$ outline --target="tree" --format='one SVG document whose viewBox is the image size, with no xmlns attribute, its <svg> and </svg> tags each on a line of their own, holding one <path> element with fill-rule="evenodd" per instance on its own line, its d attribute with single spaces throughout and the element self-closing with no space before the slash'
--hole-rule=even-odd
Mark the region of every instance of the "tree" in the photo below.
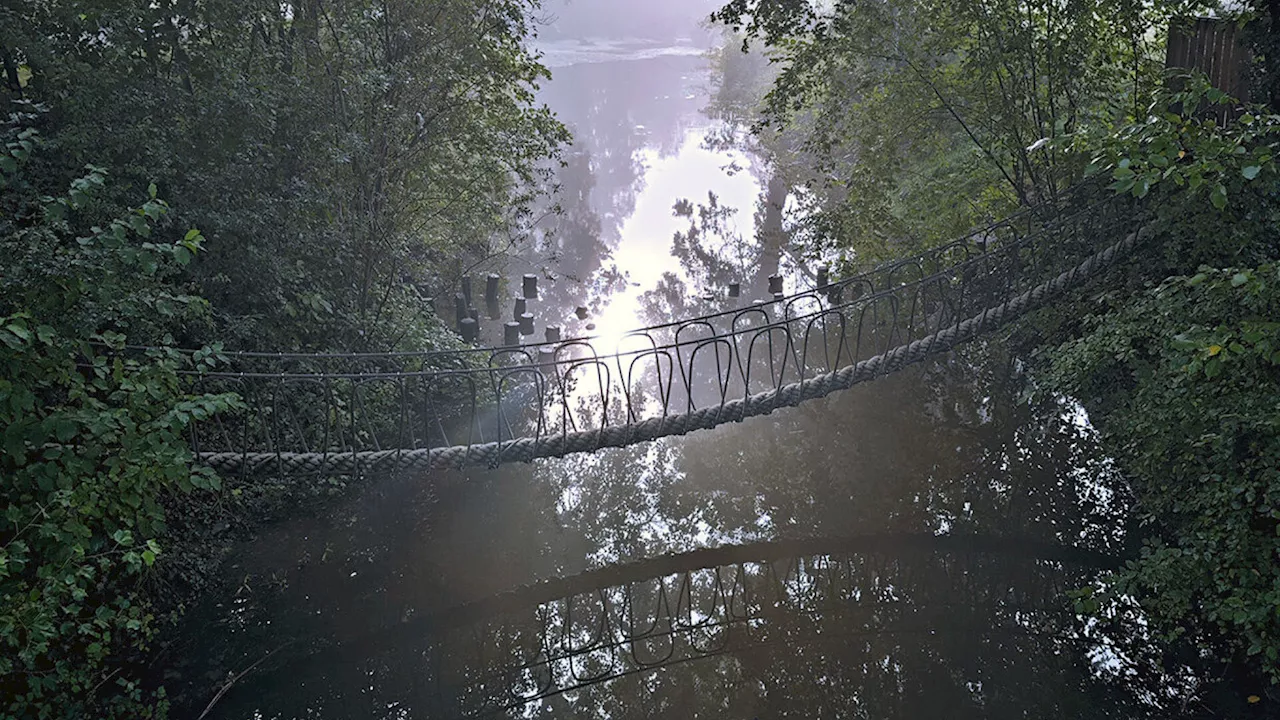
<svg viewBox="0 0 1280 720">
<path fill-rule="evenodd" d="M 1274 319 L 1277 117 L 1265 107 L 1245 107 L 1199 78 L 1178 79 L 1168 90 L 1161 48 L 1170 24 L 1204 9 L 1200 3 L 894 2 L 816 4 L 798 0 L 732 0 L 715 17 L 763 42 L 785 63 L 769 95 L 765 122 L 788 129 L 797 117 L 830 187 L 849 194 L 816 204 L 819 235 L 860 263 L 953 235 L 986 217 L 1055 199 L 1084 178 L 1098 175 L 1116 192 L 1150 199 L 1154 251 L 1121 270 L 1104 291 L 1086 290 L 1014 335 L 1016 350 L 1038 357 L 1036 383 L 1082 402 L 1134 498 L 1146 550 L 1109 583 L 1102 606 L 1112 610 L 1135 598 L 1176 655 L 1200 657 L 1239 684 L 1274 678 L 1276 581 L 1269 569 L 1274 551 Z M 1274 3 L 1256 3 L 1239 14 L 1256 52 L 1251 72 L 1255 88 L 1275 88 L 1273 43 L 1263 37 L 1274 18 Z M 1226 698 L 1223 708 L 1243 709 L 1243 696 Z M 1225 126 L 1210 118 L 1225 108 L 1233 121 Z M 1101 606 L 1088 591 L 1087 609 Z"/>
<path fill-rule="evenodd" d="M 140 350 L 139 346 L 198 348 L 215 339 L 237 349 L 422 350 L 457 342 L 430 311 L 422 287 L 447 281 L 467 259 L 529 232 L 531 203 L 567 132 L 533 96 L 547 73 L 528 46 L 535 0 L 295 0 L 291 2 L 56 0 L 0 6 L 0 98 L 7 116 L 0 159 L 0 245 L 7 259 L 0 280 L 0 475 L 0 598 L 0 715 L 51 717 L 164 715 L 163 693 L 139 685 L 135 665 L 158 624 L 183 599 L 160 591 L 156 563 L 173 559 L 182 572 L 198 563 L 173 550 L 181 535 L 205 536 L 173 521 L 194 521 L 203 503 L 234 505 L 241 521 L 248 513 L 207 469 L 193 468 L 187 427 L 221 412 L 246 409 L 234 396 L 193 394 L 186 372 L 218 362 L 216 351 Z"/>
<path fill-rule="evenodd" d="M 1160 46 L 1169 16 L 1194 10 L 1195 3 L 919 2 L 834 3 L 828 6 L 784 0 L 734 0 L 713 17 L 746 34 L 747 41 L 763 41 L 783 67 L 768 97 L 765 123 L 785 129 L 801 118 L 803 148 L 816 159 L 821 201 L 812 206 L 815 244 L 860 252 L 861 262 L 899 255 L 1005 215 L 1015 207 L 1053 199 L 1079 179 L 1083 164 L 1071 156 L 1044 151 L 1045 142 L 1086 126 L 1111 127 L 1145 106 L 1147 94 L 1162 82 Z"/>
<path fill-rule="evenodd" d="M 533 101 L 536 84 L 548 74 L 522 42 L 534 32 L 528 16 L 536 4 L 522 0 L 452 0 L 443 3 L 298 0 L 290 3 L 177 1 L 141 6 L 105 1 L 97 3 L 49 3 L 8 11 L 3 47 L 30 77 L 21 92 L 52 109 L 41 130 L 58 140 L 58 162 L 71 169 L 90 161 L 112 168 L 124 196 L 154 181 L 182 212 L 179 219 L 205 229 L 208 251 L 190 270 L 213 305 L 214 328 L 191 328 L 189 342 L 216 335 L 230 344 L 285 349 L 387 349 L 436 343 L 417 281 L 457 272 L 455 257 L 484 253 L 495 238 L 523 233 L 541 162 L 567 138 L 563 127 Z"/>
<path fill-rule="evenodd" d="M 1280 485 L 1275 463 L 1280 390 L 1277 384 L 1277 255 L 1276 230 L 1280 223 L 1274 201 L 1280 179 L 1274 156 L 1280 148 L 1280 117 L 1256 107 L 1225 129 L 1210 118 L 1215 108 L 1235 103 L 1200 78 L 1190 78 L 1183 90 L 1157 99 L 1147 119 L 1105 137 L 1080 140 L 1094 148 L 1097 171 L 1111 175 L 1116 191 L 1169 199 L 1159 226 L 1163 252 L 1146 272 L 1131 274 L 1135 289 L 1107 292 L 1091 303 L 1082 323 L 1069 323 L 1067 336 L 1053 334 L 1041 357 L 1047 386 L 1082 399 L 1133 489 L 1147 540 L 1141 557 L 1114 578 L 1103 604 L 1119 603 L 1126 594 L 1136 598 L 1167 640 L 1184 646 L 1209 648 L 1221 662 L 1276 679 L 1280 632 L 1275 613 L 1280 587 L 1272 559 L 1277 551 L 1274 504 Z"/>
<path fill-rule="evenodd" d="M 1280 496 L 1280 425 L 1280 389 L 1276 367 L 1280 366 L 1279 277 L 1273 264 L 1249 269 L 1208 269 L 1189 277 L 1173 277 L 1088 319 L 1086 333 L 1054 352 L 1050 383 L 1085 400 L 1110 449 L 1134 487 L 1142 522 L 1148 527 L 1148 540 L 1140 559 L 1114 578 L 1110 592 L 1136 596 L 1165 638 L 1209 646 L 1265 671 L 1275 681 L 1280 653 L 1280 625 L 1274 609 L 1280 604 L 1280 578 L 1274 559 L 1280 547 L 1275 530 Z"/>
</svg>

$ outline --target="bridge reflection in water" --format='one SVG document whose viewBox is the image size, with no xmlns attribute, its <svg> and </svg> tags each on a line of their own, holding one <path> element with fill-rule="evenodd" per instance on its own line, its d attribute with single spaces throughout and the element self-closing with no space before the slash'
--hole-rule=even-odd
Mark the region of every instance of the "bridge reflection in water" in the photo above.
<svg viewBox="0 0 1280 720">
<path fill-rule="evenodd" d="M 222 472 L 299 477 L 502 464 L 624 446 L 766 414 L 864 382 L 941 353 L 999 327 L 1100 274 L 1135 247 L 1144 216 L 1122 197 L 1098 200 L 1076 197 L 1074 209 L 1042 206 L 932 250 L 848 278 L 788 296 L 638 330 L 616 339 L 617 347 L 599 347 L 600 338 L 569 339 L 504 348 L 454 352 L 357 355 L 236 354 L 228 367 L 192 373 L 197 391 L 240 393 L 249 410 L 200 424 L 193 440 L 200 460 Z"/>
<path fill-rule="evenodd" d="M 323 706 L 309 705 L 308 712 L 359 717 L 654 717 L 665 711 L 676 717 L 893 717 L 1021 715 L 1063 717 L 1095 700 L 1103 683 L 1089 668 L 1100 647 L 1074 613 L 1067 592 L 1085 585 L 1114 559 L 1098 553 L 1040 542 L 976 536 L 880 535 L 766 542 L 669 555 L 533 585 L 395 625 L 319 653 L 369 659 L 360 687 L 335 692 Z"/>
</svg>

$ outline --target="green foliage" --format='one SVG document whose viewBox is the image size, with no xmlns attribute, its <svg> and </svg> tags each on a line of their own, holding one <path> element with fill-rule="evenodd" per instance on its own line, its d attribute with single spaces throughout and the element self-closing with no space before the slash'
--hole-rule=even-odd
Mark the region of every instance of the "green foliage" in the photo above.
<svg viewBox="0 0 1280 720">
<path fill-rule="evenodd" d="M 1084 401 L 1110 452 L 1133 484 L 1140 516 L 1150 536 L 1139 559 L 1130 562 L 1111 586 L 1111 602 L 1129 594 L 1138 599 L 1158 631 L 1171 640 L 1189 634 L 1197 643 L 1224 636 L 1229 646 L 1275 680 L 1280 680 L 1280 566 L 1275 561 L 1280 543 L 1280 269 L 1275 264 L 1253 268 L 1203 269 L 1192 277 L 1175 277 L 1086 320 L 1087 332 L 1050 354 L 1049 384 Z"/>
<path fill-rule="evenodd" d="M 1113 577 L 1104 594 L 1088 596 L 1081 610 L 1092 612 L 1137 600 L 1164 641 L 1189 643 L 1204 653 L 1280 681 L 1280 575 L 1274 562 L 1280 546 L 1280 281 L 1277 271 L 1277 146 L 1280 142 L 1280 117 L 1264 107 L 1244 108 L 1198 75 L 1174 78 L 1177 90 L 1158 90 L 1144 115 L 1113 129 L 1087 128 L 1059 140 L 1067 152 L 1092 158 L 1086 172 L 1109 175 L 1113 191 L 1156 200 L 1158 248 L 1165 262 L 1147 263 L 1148 274 L 1131 274 L 1128 283 L 1166 276 L 1154 289 L 1109 292 L 1106 309 L 1086 317 L 1080 337 L 1043 356 L 1048 387 L 1082 401 L 1132 488 L 1145 542 L 1140 556 Z"/>
<path fill-rule="evenodd" d="M 203 304 L 167 281 L 200 250 L 201 233 L 191 230 L 175 241 L 161 240 L 156 228 L 169 209 L 152 188 L 146 202 L 119 218 L 86 227 L 84 220 L 109 185 L 105 171 L 92 167 L 59 197 L 38 196 L 23 176 L 30 152 L 5 169 L 5 192 L 0 207 L 0 252 L 7 258 L 0 294 L 0 512 L 0 715 L 11 717 L 150 717 L 164 710 L 163 695 L 151 698 L 126 666 L 155 630 L 155 619 L 140 586 L 162 550 L 165 516 L 160 503 L 166 494 L 218 489 L 219 479 L 206 469 L 193 469 L 185 432 L 190 424 L 237 405 L 233 396 L 189 395 L 178 370 L 190 361 L 175 352 L 128 353 L 124 337 L 161 337 L 166 326 L 202 310 Z M 13 128 L 9 143 L 26 141 L 34 151 L 40 135 Z"/>
<path fill-rule="evenodd" d="M 1093 156 L 1085 174 L 1110 173 L 1114 190 L 1141 198 L 1162 183 L 1188 189 L 1192 197 L 1206 191 L 1211 204 L 1219 211 L 1227 206 L 1230 188 L 1242 181 L 1263 183 L 1276 177 L 1275 159 L 1280 146 L 1280 116 L 1258 106 L 1242 110 L 1238 119 L 1221 125 L 1225 115 L 1239 107 L 1238 101 L 1209 84 L 1203 73 L 1182 77 L 1182 90 L 1158 93 L 1144 117 L 1105 135 L 1087 129 L 1063 144 Z"/>
<path fill-rule="evenodd" d="M 134 3 L 59 0 L 0 10 L 0 41 L 31 74 L 24 97 L 51 107 L 40 128 L 58 141 L 49 176 L 75 171 L 90 162 L 112 168 L 117 184 L 103 200 L 105 215 L 117 215 L 152 181 L 175 206 L 174 222 L 204 230 L 206 250 L 188 271 L 213 308 L 208 323 L 187 327 L 181 341 L 191 346 L 213 337 L 243 349 L 406 350 L 418 339 L 432 337 L 435 321 L 422 291 L 435 274 L 448 278 L 472 258 L 485 255 L 526 233 L 543 162 L 568 137 L 563 127 L 534 100 L 534 91 L 547 72 L 523 43 L 531 34 L 532 0 L 418 0 L 246 1 Z"/>
<path fill-rule="evenodd" d="M 1054 151 L 1053 140 L 1090 128 L 1105 134 L 1126 121 L 1162 82 L 1163 39 L 1170 17 L 1197 9 L 1197 2 L 943 2 L 907 0 L 879 3 L 813 3 L 784 0 L 735 0 L 717 13 L 716 18 L 764 42 L 783 65 L 767 101 L 766 124 L 797 132 L 808 155 L 818 160 L 808 202 L 815 237 L 868 261 L 892 256 L 942 240 L 1005 215 L 1017 206 L 1052 200 L 1079 180 L 1084 163 L 1072 155 Z"/>
<path fill-rule="evenodd" d="M 265 506 L 290 496 L 280 486 L 219 489 L 219 478 L 190 466 L 186 427 L 215 413 L 244 410 L 233 396 L 189 396 L 181 373 L 193 362 L 212 363 L 218 353 L 147 353 L 132 346 L 198 347 L 215 338 L 240 349 L 427 350 L 459 342 L 430 310 L 426 299 L 469 262 L 507 248 L 529 232 L 533 199 L 567 131 L 533 95 L 548 73 L 528 46 L 536 0 L 334 0 L 159 2 L 55 0 L 0 5 L 0 50 L 6 71 L 0 98 L 10 116 L 0 149 L 0 432 L 3 436 L 0 548 L 0 716 L 140 716 L 163 712 L 163 703 L 139 686 L 130 665 L 156 628 L 157 588 L 197 586 L 216 558 L 206 525 L 246 522 Z"/>
</svg>

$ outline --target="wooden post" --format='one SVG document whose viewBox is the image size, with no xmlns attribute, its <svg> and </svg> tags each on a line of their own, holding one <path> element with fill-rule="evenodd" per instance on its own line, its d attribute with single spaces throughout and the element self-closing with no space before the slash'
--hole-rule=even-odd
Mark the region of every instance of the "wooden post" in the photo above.
<svg viewBox="0 0 1280 720">
<path fill-rule="evenodd" d="M 504 324 L 504 346 L 518 346 L 520 343 L 520 323 L 512 321 Z"/>
<path fill-rule="evenodd" d="M 485 297 L 486 303 L 496 303 L 498 299 L 498 292 L 500 276 L 492 273 L 487 275 L 486 280 Z"/>
<path fill-rule="evenodd" d="M 478 338 L 478 322 L 473 318 L 469 317 L 463 319 L 460 324 L 462 338 L 465 342 L 474 343 Z"/>
<path fill-rule="evenodd" d="M 547 347 L 543 347 L 538 349 L 538 365 L 545 375 L 551 375 L 556 371 L 555 354 L 555 349 Z"/>
</svg>

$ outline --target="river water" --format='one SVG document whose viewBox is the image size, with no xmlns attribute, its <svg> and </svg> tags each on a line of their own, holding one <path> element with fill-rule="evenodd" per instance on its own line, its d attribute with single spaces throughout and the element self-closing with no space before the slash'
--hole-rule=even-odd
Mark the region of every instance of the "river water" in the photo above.
<svg viewBox="0 0 1280 720">
<path fill-rule="evenodd" d="M 1136 616 L 1085 620 L 1074 613 L 1070 592 L 1089 586 L 1125 550 L 1128 501 L 1081 410 L 1062 398 L 1031 401 L 1020 363 L 995 344 L 979 344 L 843 394 L 744 423 L 623 449 L 486 471 L 399 476 L 371 482 L 338 505 L 266 528 L 234 553 L 221 586 L 190 616 L 173 681 L 180 716 L 219 718 L 702 717 L 713 718 L 1160 717 L 1204 690 L 1189 670 L 1153 651 Z M 536 252 L 492 270 L 540 274 L 539 323 L 607 336 L 680 312 L 705 294 L 721 292 L 671 240 L 690 223 L 671 211 L 679 198 L 736 209 L 710 247 L 736 261 L 743 278 L 783 272 L 790 284 L 803 281 L 798 268 L 763 251 L 754 233 L 768 170 L 744 152 L 708 149 L 708 66 L 696 42 L 560 38 L 542 48 L 555 77 L 542 94 L 578 137 L 559 176 L 562 213 L 540 225 Z"/>
</svg>

